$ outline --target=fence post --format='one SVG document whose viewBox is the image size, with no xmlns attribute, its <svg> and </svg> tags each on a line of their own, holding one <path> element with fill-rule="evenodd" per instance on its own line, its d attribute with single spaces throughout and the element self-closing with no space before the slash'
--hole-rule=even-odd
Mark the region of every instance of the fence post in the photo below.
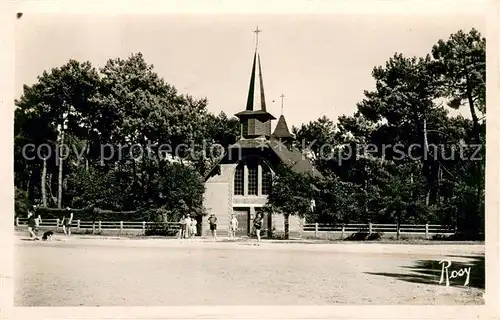
<svg viewBox="0 0 500 320">
<path fill-rule="evenodd" d="M 373 227 L 371 222 L 369 222 L 369 233 L 371 234 L 373 230 Z"/>
<path fill-rule="evenodd" d="M 15 226 L 19 226 L 19 217 L 16 217 L 15 220 Z"/>
<path fill-rule="evenodd" d="M 341 236 L 341 240 L 345 239 L 344 238 L 345 229 L 345 225 L 343 224 L 342 223 Z"/>
<path fill-rule="evenodd" d="M 425 227 L 425 236 L 427 240 L 429 237 L 429 226 L 426 222 Z"/>
<path fill-rule="evenodd" d="M 77 220 L 77 229 L 79 230 L 81 226 L 81 220 L 79 220 L 81 219 Z"/>
<path fill-rule="evenodd" d="M 122 233 L 123 229 L 123 221 L 120 221 L 120 235 Z"/>
<path fill-rule="evenodd" d="M 145 235 L 146 227 L 146 222 L 144 221 L 142 222 L 143 228 L 143 232 Z"/>
<path fill-rule="evenodd" d="M 95 222 L 93 222 L 92 227 L 92 234 L 95 234 Z"/>
<path fill-rule="evenodd" d="M 102 231 L 102 224 L 100 220 L 98 223 L 98 230 L 100 234 Z"/>
<path fill-rule="evenodd" d="M 318 227 L 319 227 L 317 222 L 316 224 L 315 222 L 315 238 L 319 237 L 318 236 Z"/>
</svg>

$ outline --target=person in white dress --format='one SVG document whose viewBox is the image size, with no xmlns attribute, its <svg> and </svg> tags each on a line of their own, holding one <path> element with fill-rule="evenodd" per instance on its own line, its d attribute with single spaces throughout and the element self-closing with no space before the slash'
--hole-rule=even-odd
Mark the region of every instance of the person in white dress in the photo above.
<svg viewBox="0 0 500 320">
<path fill-rule="evenodd" d="M 191 221 L 190 228 L 191 228 L 190 233 L 190 237 L 192 237 L 196 235 L 197 233 L 197 223 L 196 219 L 192 218 L 191 217 Z"/>
<path fill-rule="evenodd" d="M 238 221 L 234 214 L 230 216 L 232 217 L 231 218 L 229 223 L 230 229 L 230 238 L 234 240 L 236 237 L 236 232 L 238 229 Z"/>
</svg>

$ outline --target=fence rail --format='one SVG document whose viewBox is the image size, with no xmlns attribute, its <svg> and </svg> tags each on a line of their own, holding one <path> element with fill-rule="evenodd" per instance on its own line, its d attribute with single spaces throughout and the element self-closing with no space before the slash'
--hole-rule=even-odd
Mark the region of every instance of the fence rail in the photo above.
<svg viewBox="0 0 500 320">
<path fill-rule="evenodd" d="M 180 228 L 180 223 L 176 222 L 163 222 L 163 223 L 147 221 L 89 221 L 73 220 L 70 227 L 80 229 L 91 229 L 95 231 L 110 230 L 141 230 L 145 231 L 149 227 L 160 225 L 161 226 L 167 226 L 176 229 Z M 39 225 L 41 227 L 62 227 L 62 221 L 59 219 L 43 219 Z M 15 225 L 20 226 L 27 225 L 27 218 L 15 218 Z"/>
<path fill-rule="evenodd" d="M 315 233 L 322 232 L 341 232 L 345 233 L 354 232 L 367 232 L 371 233 L 380 232 L 398 232 L 397 228 L 397 224 L 376 224 L 372 223 L 364 224 L 347 224 L 341 225 L 335 224 L 313 223 L 306 223 L 302 226 L 304 231 L 314 231 Z M 433 234 L 451 234 L 455 233 L 455 229 L 451 227 L 447 226 L 431 224 L 411 225 L 413 224 L 399 224 L 399 233 L 426 234 L 426 235 Z"/>
</svg>

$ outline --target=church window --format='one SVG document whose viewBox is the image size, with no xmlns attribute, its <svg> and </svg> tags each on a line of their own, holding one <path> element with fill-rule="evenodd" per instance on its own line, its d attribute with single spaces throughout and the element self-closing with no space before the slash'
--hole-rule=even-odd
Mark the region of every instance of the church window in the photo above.
<svg viewBox="0 0 500 320">
<path fill-rule="evenodd" d="M 264 163 L 262 163 L 262 194 L 264 195 L 268 195 L 271 193 L 272 181 L 272 174 L 268 166 Z"/>
<path fill-rule="evenodd" d="M 241 126 L 242 134 L 242 136 L 247 136 L 248 134 L 248 120 L 246 121 L 244 121 Z"/>
<path fill-rule="evenodd" d="M 244 193 L 244 163 L 241 163 L 237 166 L 234 178 L 234 194 L 237 195 L 243 195 Z"/>
<path fill-rule="evenodd" d="M 233 189 L 234 195 L 246 195 L 251 196 L 264 195 L 268 195 L 271 193 L 272 183 L 272 172 L 270 167 L 260 158 L 255 156 L 251 156 L 246 158 L 237 165 L 234 175 L 234 184 Z"/>
<path fill-rule="evenodd" d="M 258 193 L 258 159 L 254 158 L 249 158 L 248 160 L 247 158 L 248 176 L 248 194 L 251 195 L 257 195 Z"/>
</svg>

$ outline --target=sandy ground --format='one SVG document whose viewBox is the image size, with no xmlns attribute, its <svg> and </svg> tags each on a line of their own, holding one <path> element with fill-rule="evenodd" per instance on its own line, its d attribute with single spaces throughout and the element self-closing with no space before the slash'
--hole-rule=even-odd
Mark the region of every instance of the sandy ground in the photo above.
<svg viewBox="0 0 500 320">
<path fill-rule="evenodd" d="M 262 243 L 259 247 L 250 242 L 148 239 L 103 239 L 79 236 L 69 238 L 59 237 L 53 242 L 26 241 L 23 233 L 16 236 L 15 264 L 15 306 L 162 306 L 185 305 L 319 305 L 342 304 L 424 304 L 439 305 L 482 304 L 484 289 L 479 285 L 477 260 L 484 256 L 484 245 L 418 245 L 363 243 L 304 244 L 300 243 Z M 442 270 L 439 261 L 444 259 L 452 261 L 450 271 L 461 264 L 470 265 L 476 271 L 469 287 L 463 287 L 464 278 L 453 279 L 450 288 L 438 283 Z"/>
</svg>

